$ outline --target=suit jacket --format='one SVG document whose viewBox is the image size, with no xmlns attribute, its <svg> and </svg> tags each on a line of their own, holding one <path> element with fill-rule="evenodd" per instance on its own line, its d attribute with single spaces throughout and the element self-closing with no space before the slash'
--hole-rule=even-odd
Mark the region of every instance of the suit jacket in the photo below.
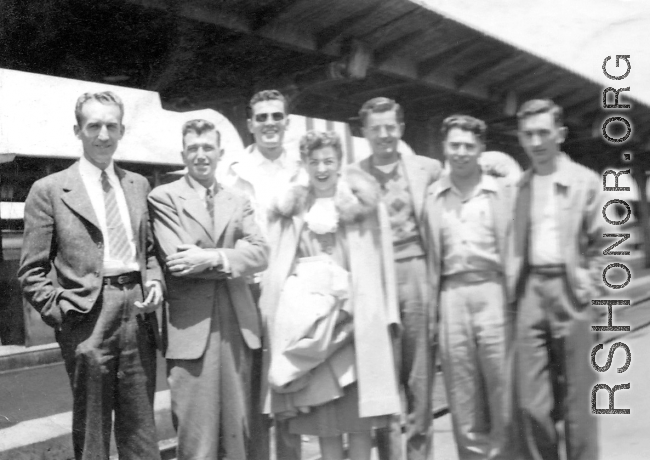
<svg viewBox="0 0 650 460">
<path fill-rule="evenodd" d="M 602 236 L 605 231 L 605 227 L 601 212 L 604 201 L 602 197 L 602 180 L 595 172 L 572 161 L 566 154 L 562 153 L 559 159 L 555 180 L 557 213 L 563 261 L 566 266 L 569 293 L 573 298 L 576 311 L 583 309 L 589 302 L 592 297 L 607 292 L 601 278 L 606 259 L 602 253 L 605 243 Z M 530 211 L 532 200 L 532 170 L 527 170 L 519 182 L 515 208 L 515 217 L 513 231 L 509 240 L 509 262 L 507 266 L 507 285 L 509 302 L 514 303 L 519 295 L 527 274 L 530 231 Z"/>
<path fill-rule="evenodd" d="M 425 209 L 425 221 L 424 223 L 427 243 L 427 263 L 429 270 L 429 274 L 434 296 L 434 317 L 437 317 L 438 310 L 443 258 L 442 243 L 442 223 L 440 218 L 443 214 L 445 193 L 440 193 L 442 188 L 446 184 L 444 179 L 433 184 L 429 189 Z M 516 184 L 507 178 L 499 177 L 494 177 L 497 187 L 496 192 L 489 194 L 489 201 L 495 226 L 495 233 L 498 251 L 504 271 L 507 263 L 507 236 L 513 221 L 514 202 L 516 194 Z"/>
<path fill-rule="evenodd" d="M 268 248 L 255 221 L 250 201 L 238 193 L 221 188 L 214 196 L 214 227 L 204 203 L 185 176 L 177 181 L 155 188 L 149 196 L 150 210 L 154 235 L 162 265 L 167 256 L 176 252 L 179 244 L 193 244 L 201 248 L 221 250 L 228 259 L 231 269 L 230 275 L 218 270 L 213 270 L 186 277 L 173 277 L 164 267 L 168 303 L 163 331 L 163 350 L 167 359 L 197 359 L 203 355 L 210 331 L 212 312 L 218 282 L 225 282 L 244 340 L 251 349 L 261 348 L 260 318 L 245 277 L 266 269 Z"/>
<path fill-rule="evenodd" d="M 32 187 L 25 203 L 25 233 L 18 276 L 21 282 L 24 296 L 32 306 L 38 310 L 46 323 L 54 327 L 58 327 L 67 311 L 74 310 L 85 314 L 93 307 L 102 289 L 104 246 L 103 236 L 94 210 L 81 176 L 78 162 L 67 169 L 38 180 Z M 146 200 L 150 187 L 148 181 L 142 176 L 114 166 L 127 200 L 127 204 L 136 245 L 136 257 L 141 270 L 142 280 L 161 280 L 161 271 L 155 256 L 153 241 L 150 230 Z M 54 265 L 58 287 L 46 276 Z"/>
</svg>

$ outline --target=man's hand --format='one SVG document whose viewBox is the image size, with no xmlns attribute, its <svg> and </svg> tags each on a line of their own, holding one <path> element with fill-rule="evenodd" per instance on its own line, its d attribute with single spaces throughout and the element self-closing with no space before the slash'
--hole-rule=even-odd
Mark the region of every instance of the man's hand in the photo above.
<svg viewBox="0 0 650 460">
<path fill-rule="evenodd" d="M 177 247 L 178 252 L 167 257 L 166 262 L 167 267 L 173 276 L 181 277 L 202 272 L 221 263 L 220 254 L 215 251 L 207 251 L 194 245 L 188 244 L 182 244 Z"/>
<path fill-rule="evenodd" d="M 146 282 L 145 287 L 146 297 L 143 302 L 136 301 L 135 306 L 140 309 L 142 313 L 149 313 L 154 311 L 161 306 L 163 297 L 162 291 L 162 287 L 160 282 L 156 280 Z"/>
</svg>

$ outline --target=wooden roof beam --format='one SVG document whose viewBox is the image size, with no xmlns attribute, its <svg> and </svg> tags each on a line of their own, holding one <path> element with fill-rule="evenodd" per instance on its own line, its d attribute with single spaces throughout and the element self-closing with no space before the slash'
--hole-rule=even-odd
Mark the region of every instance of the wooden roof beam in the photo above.
<svg viewBox="0 0 650 460">
<path fill-rule="evenodd" d="M 413 44 L 421 40 L 422 35 L 422 31 L 417 30 L 408 33 L 386 44 L 374 52 L 374 61 L 375 65 L 380 65 L 392 56 L 399 53 Z"/>
<path fill-rule="evenodd" d="M 467 50 L 469 46 L 476 46 L 479 42 L 479 40 L 472 38 L 467 38 L 444 50 L 435 54 L 434 56 L 429 57 L 422 61 L 418 62 L 417 67 L 417 72 L 419 76 L 424 77 L 443 67 L 454 59 L 456 59 L 459 54 Z"/>
<path fill-rule="evenodd" d="M 547 68 L 548 64 L 544 62 L 542 63 L 537 63 L 531 66 L 528 66 L 508 76 L 500 82 L 490 86 L 490 89 L 497 92 L 504 91 L 514 91 L 518 93 L 521 92 L 517 87 L 517 82 L 524 78 L 529 78 L 533 75 L 539 73 L 541 74 L 544 69 Z"/>
<path fill-rule="evenodd" d="M 251 15 L 250 20 L 251 29 L 254 31 L 258 31 L 272 23 L 282 15 L 288 12 L 293 7 L 303 0 L 279 0 L 272 3 L 268 3 Z"/>
<path fill-rule="evenodd" d="M 368 20 L 369 17 L 383 7 L 382 1 L 365 7 L 341 21 L 335 24 L 329 26 L 321 30 L 316 37 L 317 49 L 323 49 L 333 41 L 342 36 L 343 33 L 363 22 Z"/>
<path fill-rule="evenodd" d="M 517 53 L 516 50 L 511 50 L 496 57 L 480 63 L 464 71 L 463 75 L 459 75 L 457 78 L 458 87 L 461 88 L 466 84 L 473 81 L 478 81 L 486 75 L 506 62 L 510 62 Z"/>
</svg>

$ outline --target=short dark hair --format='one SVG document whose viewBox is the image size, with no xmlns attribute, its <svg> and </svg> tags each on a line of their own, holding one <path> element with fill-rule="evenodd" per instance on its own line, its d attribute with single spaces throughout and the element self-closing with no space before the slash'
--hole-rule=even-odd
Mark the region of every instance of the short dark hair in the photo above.
<svg viewBox="0 0 650 460">
<path fill-rule="evenodd" d="M 455 114 L 444 119 L 441 129 L 441 133 L 445 140 L 451 128 L 458 128 L 464 131 L 468 131 L 474 133 L 477 139 L 478 139 L 485 144 L 487 127 L 484 121 L 468 115 Z"/>
<path fill-rule="evenodd" d="M 400 104 L 390 98 L 382 97 L 376 97 L 365 102 L 362 106 L 359 112 L 359 116 L 362 126 L 365 126 L 368 116 L 372 113 L 378 113 L 390 111 L 395 111 L 397 120 L 399 123 L 403 123 L 404 117 L 403 110 Z"/>
<path fill-rule="evenodd" d="M 310 156 L 315 150 L 327 147 L 332 147 L 335 151 L 339 162 L 342 162 L 343 153 L 340 138 L 337 133 L 333 131 L 323 132 L 310 130 L 300 139 L 300 143 L 299 145 L 301 160 L 306 163 Z"/>
<path fill-rule="evenodd" d="M 75 117 L 78 125 L 81 126 L 82 110 L 84 104 L 90 100 L 95 100 L 103 104 L 110 105 L 116 105 L 120 110 L 120 122 L 122 121 L 124 114 L 124 106 L 120 97 L 111 91 L 105 91 L 101 92 L 97 92 L 93 93 L 89 92 L 83 93 L 77 100 L 75 106 Z"/>
<path fill-rule="evenodd" d="M 517 118 L 519 122 L 530 116 L 542 113 L 551 113 L 554 119 L 556 126 L 563 126 L 563 109 L 558 105 L 549 99 L 535 99 L 524 102 L 517 113 Z"/>
<path fill-rule="evenodd" d="M 184 146 L 184 139 L 186 135 L 190 132 L 195 132 L 198 136 L 205 132 L 215 131 L 217 136 L 217 145 L 220 146 L 221 135 L 219 131 L 213 123 L 207 120 L 203 119 L 194 119 L 188 121 L 184 123 L 182 128 L 183 144 Z"/>
<path fill-rule="evenodd" d="M 258 92 L 254 94 L 250 100 L 248 108 L 249 114 L 248 112 L 249 119 L 252 115 L 253 111 L 253 107 L 256 103 L 264 101 L 278 100 L 282 102 L 286 114 L 288 110 L 286 98 L 277 90 L 273 89 L 271 90 L 263 90 Z"/>
</svg>

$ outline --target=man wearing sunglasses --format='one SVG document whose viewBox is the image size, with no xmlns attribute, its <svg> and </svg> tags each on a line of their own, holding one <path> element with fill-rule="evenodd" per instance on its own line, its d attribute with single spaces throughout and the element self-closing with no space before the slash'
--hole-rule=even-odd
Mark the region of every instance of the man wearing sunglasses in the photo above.
<svg viewBox="0 0 650 460">
<path fill-rule="evenodd" d="M 282 190 L 300 171 L 299 155 L 289 155 L 283 145 L 285 132 L 289 124 L 286 98 L 278 90 L 263 90 L 252 96 L 249 106 L 248 128 L 255 140 L 229 167 L 223 183 L 244 193 L 251 201 L 258 226 L 268 241 L 267 222 L 267 212 L 278 190 Z M 286 460 L 301 460 L 301 440 L 299 435 L 289 434 L 287 424 L 276 420 L 276 458 Z M 257 439 L 250 457 L 255 460 L 268 460 L 270 456 L 268 430 L 271 424 L 269 418 L 261 415 L 258 419 L 252 419 L 251 432 Z M 259 285 L 260 277 L 258 273 L 251 281 L 250 288 L 257 302 L 260 294 Z M 259 363 L 252 368 L 259 370 L 259 374 L 254 377 L 254 384 L 260 384 L 265 377 L 262 373 L 261 356 L 257 356 Z M 261 411 L 262 403 L 258 401 L 253 401 Z M 263 394 L 261 390 L 253 393 L 255 396 Z"/>
</svg>

